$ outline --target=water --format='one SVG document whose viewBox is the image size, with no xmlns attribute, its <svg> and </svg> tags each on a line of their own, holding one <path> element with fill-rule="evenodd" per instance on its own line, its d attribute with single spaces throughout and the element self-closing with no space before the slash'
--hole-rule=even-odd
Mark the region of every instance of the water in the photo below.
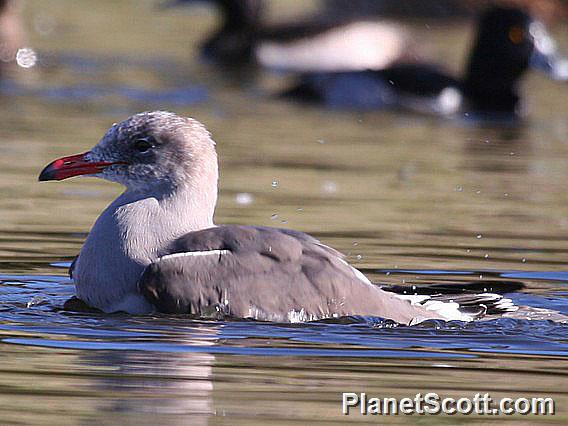
<svg viewBox="0 0 568 426">
<path fill-rule="evenodd" d="M 281 84 L 278 77 L 266 76 L 241 83 L 192 60 L 191 45 L 211 23 L 213 17 L 156 11 L 153 2 L 95 2 L 86 11 L 80 2 L 27 2 L 23 11 L 29 45 L 38 52 L 39 66 L 13 73 L 0 87 L 0 218 L 0 353 L 1 423 L 248 424 L 366 420 L 341 416 L 341 392 L 366 392 L 370 395 L 402 398 L 429 391 L 454 398 L 489 392 L 493 398 L 550 396 L 556 399 L 557 416 L 522 420 L 567 423 L 567 325 L 543 321 L 500 319 L 472 324 L 431 322 L 411 327 L 394 327 L 390 322 L 372 318 L 351 318 L 321 323 L 290 325 L 249 322 L 196 321 L 181 317 L 78 314 L 61 311 L 62 303 L 74 293 L 65 271 L 99 213 L 120 191 L 120 187 L 90 179 L 40 184 L 36 180 L 41 167 L 56 157 L 88 150 L 113 122 L 144 109 L 165 108 L 196 117 L 208 125 L 218 144 L 222 170 L 217 222 L 291 227 L 313 234 L 340 250 L 375 282 L 384 285 L 475 285 L 482 289 L 501 289 L 517 303 L 568 313 L 566 256 L 568 252 L 568 125 L 565 88 L 533 75 L 525 83 L 532 117 L 523 127 L 480 127 L 451 121 L 386 113 L 353 114 L 301 108 L 266 98 L 265 93 Z M 464 28 L 438 28 L 424 32 L 432 40 L 443 40 L 444 59 L 456 70 L 468 35 Z M 568 52 L 568 31 L 558 27 L 556 34 Z M 405 423 L 414 419 L 400 416 L 389 420 Z M 441 418 L 419 418 L 423 422 L 440 422 Z"/>
</svg>

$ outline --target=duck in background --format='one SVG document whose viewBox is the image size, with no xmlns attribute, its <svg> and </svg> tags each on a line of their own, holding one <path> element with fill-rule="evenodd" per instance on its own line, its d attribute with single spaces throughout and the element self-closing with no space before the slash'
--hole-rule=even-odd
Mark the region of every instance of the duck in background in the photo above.
<svg viewBox="0 0 568 426">
<path fill-rule="evenodd" d="M 486 10 L 479 18 L 476 38 L 470 53 L 464 75 L 456 78 L 434 64 L 400 63 L 382 70 L 369 70 L 352 72 L 305 73 L 298 78 L 293 87 L 285 91 L 281 96 L 335 108 L 366 109 L 396 108 L 431 114 L 450 115 L 461 113 L 469 117 L 480 119 L 511 119 L 523 114 L 524 110 L 522 101 L 518 92 L 518 83 L 523 74 L 531 67 L 545 71 L 554 80 L 568 81 L 568 61 L 558 54 L 554 40 L 548 34 L 544 26 L 522 10 L 509 7 L 495 6 Z"/>
<path fill-rule="evenodd" d="M 568 17 L 568 0 L 430 0 L 426 1 L 422 0 L 321 0 L 324 7 L 324 12 L 329 14 L 338 13 L 344 14 L 346 12 L 358 14 L 375 15 L 397 19 L 401 18 L 408 19 L 424 18 L 440 20 L 445 20 L 459 18 L 474 17 L 490 6 L 499 3 L 517 7 L 528 11 L 531 15 L 548 24 L 555 22 L 561 22 Z"/>
<path fill-rule="evenodd" d="M 185 4 L 211 3 L 217 7 L 222 18 L 221 26 L 201 45 L 202 56 L 207 60 L 223 65 L 233 66 L 254 64 L 280 71 L 311 72 L 333 71 L 374 70 L 382 69 L 400 60 L 408 59 L 412 56 L 411 39 L 407 31 L 398 25 L 387 21 L 372 20 L 353 16 L 347 18 L 322 16 L 283 24 L 268 26 L 264 24 L 266 5 L 264 0 L 172 0 L 167 6 Z"/>
</svg>

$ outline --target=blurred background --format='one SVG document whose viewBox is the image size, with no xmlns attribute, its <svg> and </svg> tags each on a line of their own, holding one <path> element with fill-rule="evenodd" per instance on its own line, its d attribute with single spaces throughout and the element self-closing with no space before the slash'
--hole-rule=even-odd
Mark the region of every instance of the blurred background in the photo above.
<svg viewBox="0 0 568 426">
<path fill-rule="evenodd" d="M 328 63 L 307 51 L 281 51 L 272 38 L 247 29 L 220 46 L 206 43 L 216 38 L 227 2 L 132 0 L 71 1 L 7 0 L 0 2 L 0 195 L 0 355 L 4 361 L 0 381 L 4 389 L 0 419 L 6 423 L 77 423 L 91 421 L 186 424 L 189 414 L 193 424 L 229 416 L 231 424 L 338 419 L 340 391 L 367 391 L 389 396 L 409 396 L 425 388 L 458 397 L 479 390 L 501 396 L 554 395 L 559 408 L 568 401 L 561 367 L 566 359 L 565 325 L 508 321 L 460 327 L 438 324 L 388 330 L 363 321 L 349 325 L 319 324 L 298 328 L 276 325 L 74 315 L 57 310 L 74 293 L 65 271 L 97 216 L 122 188 L 92 179 L 77 179 L 63 183 L 37 183 L 37 174 L 52 159 L 90 149 L 112 124 L 142 110 L 167 109 L 199 119 L 212 131 L 220 155 L 221 175 L 217 222 L 287 227 L 309 232 L 345 253 L 350 261 L 380 285 L 476 284 L 482 290 L 519 283 L 524 289 L 507 294 L 518 303 L 567 312 L 568 196 L 568 84 L 529 69 L 513 85 L 520 98 L 512 120 L 466 120 L 463 114 L 426 114 L 372 102 L 371 108 L 341 108 L 333 103 L 307 103 L 280 96 L 312 71 L 299 67 L 287 68 L 287 59 L 307 58 L 320 65 Z M 323 28 L 334 28 L 345 20 L 380 20 L 385 42 L 354 48 L 359 31 L 338 34 L 346 51 L 377 47 L 382 70 L 398 63 L 433 63 L 450 76 L 463 75 L 477 32 L 477 16 L 493 4 L 519 7 L 545 25 L 556 45 L 547 52 L 568 56 L 567 2 L 559 0 L 478 1 L 456 0 L 389 0 L 266 1 L 262 6 L 263 27 L 294 23 L 302 36 L 312 36 L 323 26 L 302 27 L 305 22 L 324 21 Z M 349 93 L 374 93 L 390 81 L 360 86 L 358 73 Z M 228 61 L 215 61 L 215 52 L 248 46 Z M 566 411 L 548 420 L 566 423 Z M 249 36 L 256 47 L 269 42 L 250 54 Z M 505 33 L 517 41 L 517 32 Z"/>
</svg>

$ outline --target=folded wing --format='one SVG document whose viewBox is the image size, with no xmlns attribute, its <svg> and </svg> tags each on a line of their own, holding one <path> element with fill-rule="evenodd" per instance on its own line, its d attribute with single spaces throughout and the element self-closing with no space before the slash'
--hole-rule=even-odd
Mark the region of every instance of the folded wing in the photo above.
<svg viewBox="0 0 568 426">
<path fill-rule="evenodd" d="M 433 313 L 411 304 L 377 288 L 344 261 L 339 253 L 307 235 L 300 232 L 270 228 L 229 225 L 188 233 L 177 240 L 169 253 L 147 267 L 139 281 L 139 290 L 159 311 L 169 313 L 204 315 L 216 310 L 231 316 L 272 321 L 296 322 L 348 315 L 370 315 L 388 318 L 404 323 L 436 317 Z"/>
</svg>

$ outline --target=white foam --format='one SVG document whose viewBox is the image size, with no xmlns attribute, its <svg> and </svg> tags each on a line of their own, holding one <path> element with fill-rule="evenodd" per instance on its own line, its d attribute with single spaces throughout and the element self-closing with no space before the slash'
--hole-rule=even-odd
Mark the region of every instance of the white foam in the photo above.
<svg viewBox="0 0 568 426">
<path fill-rule="evenodd" d="M 442 318 L 449 321 L 456 320 L 467 322 L 473 321 L 473 317 L 459 311 L 459 304 L 454 302 L 446 302 L 431 300 L 430 296 L 422 295 L 401 295 L 395 294 L 395 296 L 401 299 L 409 301 L 413 306 L 420 306 L 425 309 L 439 314 Z"/>
<path fill-rule="evenodd" d="M 401 299 L 408 300 L 413 305 L 419 305 L 426 301 L 430 299 L 430 296 L 424 295 L 401 295 L 397 294 L 396 296 Z"/>
<path fill-rule="evenodd" d="M 303 308 L 298 311 L 294 310 L 289 311 L 287 314 L 287 318 L 290 323 L 299 323 L 319 320 L 321 318 L 317 316 L 312 314 L 308 315 L 304 309 Z"/>
</svg>

